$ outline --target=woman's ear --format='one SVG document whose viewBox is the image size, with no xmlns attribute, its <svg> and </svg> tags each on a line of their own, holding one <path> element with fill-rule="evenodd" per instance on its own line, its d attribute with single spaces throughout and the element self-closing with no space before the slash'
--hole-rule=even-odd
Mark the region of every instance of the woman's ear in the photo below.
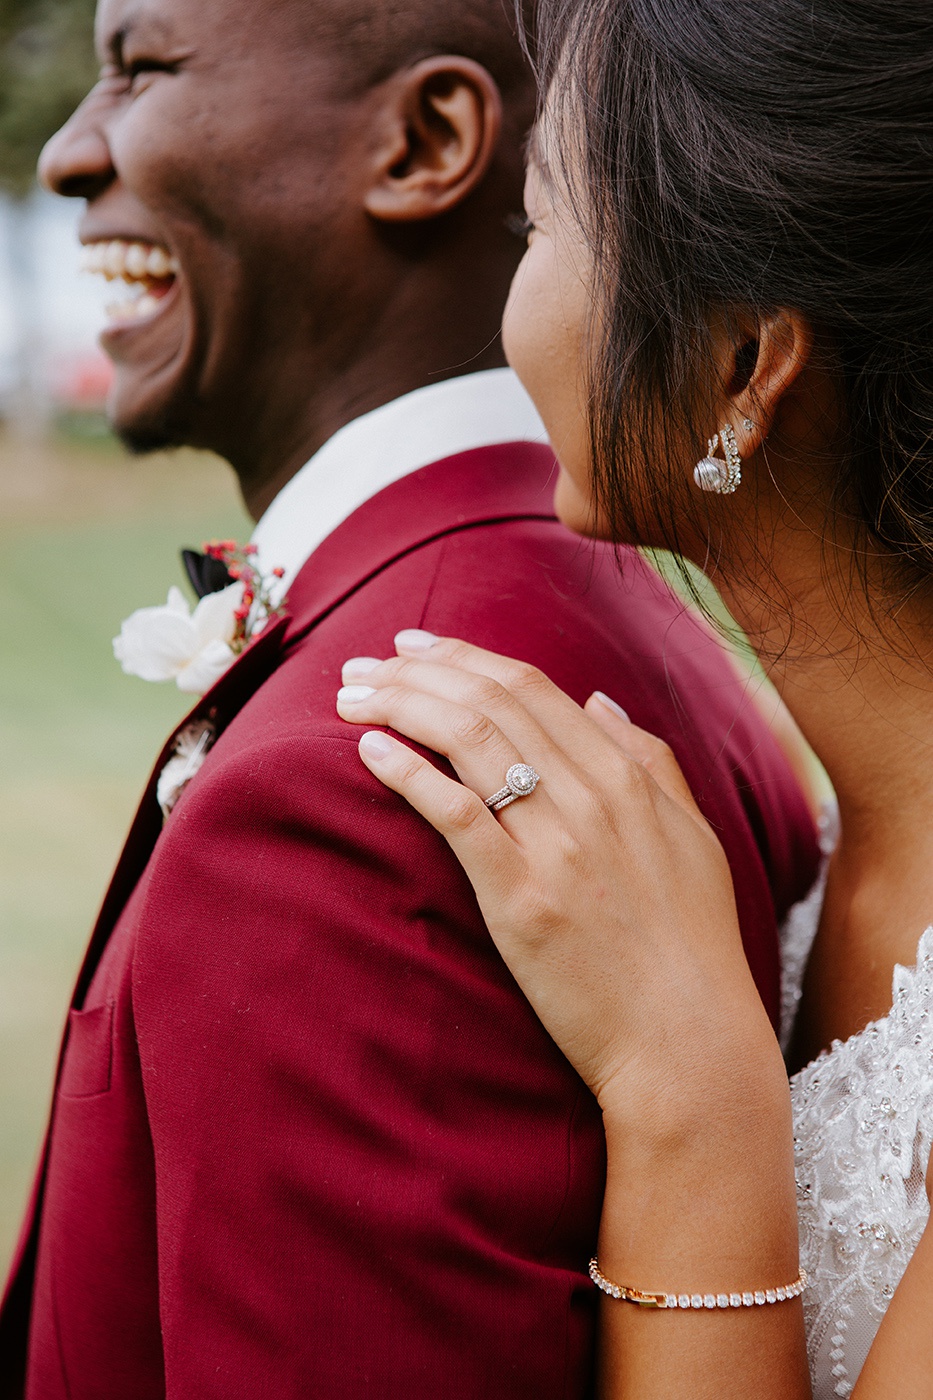
<svg viewBox="0 0 933 1400">
<path fill-rule="evenodd" d="M 722 421 L 733 423 L 738 439 L 741 457 L 749 457 L 760 448 L 771 430 L 785 395 L 810 359 L 813 347 L 813 329 L 807 317 L 797 310 L 781 308 L 744 326 L 741 317 L 723 337 L 721 349 L 722 383 L 725 390 L 721 408 Z"/>
<path fill-rule="evenodd" d="M 381 110 L 383 129 L 375 148 L 371 183 L 364 196 L 364 206 L 369 216 L 386 223 L 414 222 L 434 218 L 460 205 L 485 177 L 496 151 L 502 127 L 503 102 L 494 78 L 479 64 L 460 56 L 439 56 L 421 61 L 393 78 L 384 87 L 385 101 Z"/>
</svg>

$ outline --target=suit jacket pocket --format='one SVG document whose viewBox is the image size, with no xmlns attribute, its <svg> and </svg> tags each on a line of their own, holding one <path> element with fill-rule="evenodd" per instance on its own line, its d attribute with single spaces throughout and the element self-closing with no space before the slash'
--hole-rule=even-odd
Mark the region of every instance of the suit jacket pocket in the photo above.
<svg viewBox="0 0 933 1400">
<path fill-rule="evenodd" d="M 112 1061 L 113 1001 L 104 1005 L 84 1010 L 71 1010 L 69 1014 L 68 1035 L 58 1092 L 64 1098 L 84 1098 L 107 1093 L 111 1086 Z"/>
</svg>

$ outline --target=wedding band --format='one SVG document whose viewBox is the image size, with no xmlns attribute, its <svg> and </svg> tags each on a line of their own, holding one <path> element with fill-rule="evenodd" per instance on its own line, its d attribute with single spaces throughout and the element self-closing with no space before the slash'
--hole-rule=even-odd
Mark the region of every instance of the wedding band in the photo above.
<svg viewBox="0 0 933 1400">
<path fill-rule="evenodd" d="M 485 805 L 495 812 L 532 793 L 540 780 L 536 771 L 529 765 L 522 763 L 516 763 L 509 768 L 506 775 L 506 785 L 484 801 Z"/>
</svg>

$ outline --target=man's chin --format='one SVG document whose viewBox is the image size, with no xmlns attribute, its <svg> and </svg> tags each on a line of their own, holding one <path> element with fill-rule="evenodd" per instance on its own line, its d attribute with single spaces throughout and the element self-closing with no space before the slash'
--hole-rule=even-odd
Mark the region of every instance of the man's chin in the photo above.
<svg viewBox="0 0 933 1400">
<path fill-rule="evenodd" d="M 190 414 L 182 404 L 169 404 L 157 410 L 131 411 L 116 398 L 112 398 L 108 406 L 108 416 L 112 429 L 127 449 L 136 456 L 185 446 L 189 443 L 191 433 Z"/>
<path fill-rule="evenodd" d="M 137 426 L 112 423 L 113 430 L 122 443 L 131 454 L 139 456 L 180 448 L 186 445 L 183 435 L 155 425 Z"/>
</svg>

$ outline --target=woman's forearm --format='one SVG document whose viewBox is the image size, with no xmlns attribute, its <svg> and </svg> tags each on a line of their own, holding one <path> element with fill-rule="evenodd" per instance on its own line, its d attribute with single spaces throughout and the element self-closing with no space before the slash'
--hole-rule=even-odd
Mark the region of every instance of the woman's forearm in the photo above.
<svg viewBox="0 0 933 1400">
<path fill-rule="evenodd" d="M 652 1107 L 628 1104 L 605 1108 L 608 1152 L 608 1180 L 599 1244 L 599 1267 L 611 1280 L 647 1291 L 718 1295 L 762 1290 L 792 1283 L 798 1276 L 798 1245 L 790 1103 L 783 1066 L 776 1049 L 763 1053 L 738 1040 L 718 1075 L 713 1067 L 689 1078 L 693 1085 L 658 1113 Z M 732 1309 L 648 1310 L 610 1298 L 601 1299 L 600 1394 L 602 1400 L 790 1400 L 810 1400 L 802 1308 L 799 1300 Z"/>
</svg>

